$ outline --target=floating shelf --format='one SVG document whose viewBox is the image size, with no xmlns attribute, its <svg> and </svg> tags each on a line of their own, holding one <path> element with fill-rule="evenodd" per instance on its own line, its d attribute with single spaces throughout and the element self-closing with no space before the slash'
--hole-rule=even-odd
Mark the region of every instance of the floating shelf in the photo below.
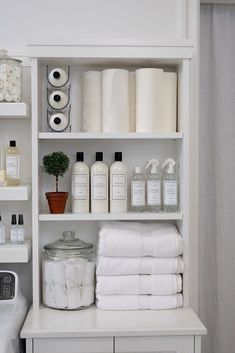
<svg viewBox="0 0 235 353">
<path fill-rule="evenodd" d="M 29 116 L 29 108 L 27 104 L 25 103 L 7 103 L 3 102 L 5 103 L 0 103 L 0 118 L 28 118 Z"/>
<path fill-rule="evenodd" d="M 28 201 L 31 195 L 31 185 L 19 185 L 21 186 L 4 187 L 0 187 L 0 201 Z"/>
<path fill-rule="evenodd" d="M 181 212 L 167 213 L 163 212 L 157 213 L 133 213 L 129 212 L 130 213 L 104 213 L 96 214 L 98 213 L 76 214 L 71 213 L 57 214 L 39 214 L 39 221 L 86 221 L 119 220 L 182 220 L 183 216 Z"/>
<path fill-rule="evenodd" d="M 183 137 L 183 133 L 181 132 L 169 133 L 146 133 L 138 132 L 116 133 L 93 133 L 79 132 L 63 133 L 42 132 L 38 134 L 38 138 L 41 139 L 55 140 L 60 139 L 68 140 L 73 139 L 182 139 Z"/>
<path fill-rule="evenodd" d="M 8 243 L 0 245 L 0 263 L 28 263 L 31 257 L 31 240 L 27 239 L 24 244 L 14 244 Z"/>
</svg>

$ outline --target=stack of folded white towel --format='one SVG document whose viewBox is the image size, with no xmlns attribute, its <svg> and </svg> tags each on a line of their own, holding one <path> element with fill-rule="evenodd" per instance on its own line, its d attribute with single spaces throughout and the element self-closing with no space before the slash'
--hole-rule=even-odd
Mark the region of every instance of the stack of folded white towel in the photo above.
<svg viewBox="0 0 235 353">
<path fill-rule="evenodd" d="M 109 222 L 103 222 L 100 229 L 98 245 L 97 266 L 96 272 L 97 276 L 96 293 L 96 301 L 98 308 L 105 310 L 128 310 L 151 309 L 171 309 L 179 307 L 183 305 L 182 290 L 182 282 L 183 262 L 181 256 L 183 249 L 183 243 L 182 238 L 174 225 L 165 223 Z"/>
</svg>

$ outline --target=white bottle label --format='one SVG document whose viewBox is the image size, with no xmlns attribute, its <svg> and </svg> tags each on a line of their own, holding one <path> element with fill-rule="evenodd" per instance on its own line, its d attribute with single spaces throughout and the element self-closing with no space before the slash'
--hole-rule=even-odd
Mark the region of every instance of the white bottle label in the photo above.
<svg viewBox="0 0 235 353">
<path fill-rule="evenodd" d="M 22 229 L 18 229 L 17 234 L 17 238 L 18 242 L 23 242 L 25 238 L 25 230 L 23 227 Z"/>
<path fill-rule="evenodd" d="M 10 238 L 11 242 L 17 242 L 18 240 L 18 234 L 17 229 L 11 229 L 10 232 Z"/>
<path fill-rule="evenodd" d="M 105 174 L 94 174 L 93 177 L 93 199 L 96 200 L 107 200 L 107 175 Z"/>
<path fill-rule="evenodd" d="M 161 182 L 158 180 L 148 180 L 147 183 L 147 205 L 160 205 L 161 203 Z"/>
<path fill-rule="evenodd" d="M 131 181 L 131 205 L 134 206 L 145 206 L 145 181 Z"/>
<path fill-rule="evenodd" d="M 7 176 L 13 179 L 19 179 L 19 156 L 17 155 L 15 156 L 7 156 L 6 159 L 6 172 Z"/>
<path fill-rule="evenodd" d="M 112 200 L 127 200 L 127 178 L 125 174 L 113 174 L 112 177 L 111 184 L 112 182 L 112 196 L 111 194 Z"/>
<path fill-rule="evenodd" d="M 88 175 L 86 174 L 75 174 L 74 177 L 74 199 L 77 200 L 87 200 L 88 198 Z"/>
<path fill-rule="evenodd" d="M 177 181 L 164 181 L 163 184 L 163 189 L 164 205 L 170 206 L 177 205 Z"/>
</svg>

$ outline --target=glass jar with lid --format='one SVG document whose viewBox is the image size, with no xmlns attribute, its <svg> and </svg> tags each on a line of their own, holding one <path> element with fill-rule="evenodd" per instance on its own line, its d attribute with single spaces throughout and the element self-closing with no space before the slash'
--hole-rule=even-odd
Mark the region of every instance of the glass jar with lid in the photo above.
<svg viewBox="0 0 235 353">
<path fill-rule="evenodd" d="M 17 59 L 10 58 L 7 54 L 7 50 L 0 49 L 0 102 L 21 102 L 22 96 L 22 64 L 21 66 L 22 61 Z"/>
<path fill-rule="evenodd" d="M 42 270 L 43 290 L 43 301 L 46 306 L 53 308 L 71 310 L 84 308 L 90 306 L 94 301 L 94 291 L 95 287 L 94 282 L 95 265 L 94 252 L 94 246 L 80 239 L 76 238 L 74 231 L 64 231 L 61 239 L 44 246 Z"/>
</svg>

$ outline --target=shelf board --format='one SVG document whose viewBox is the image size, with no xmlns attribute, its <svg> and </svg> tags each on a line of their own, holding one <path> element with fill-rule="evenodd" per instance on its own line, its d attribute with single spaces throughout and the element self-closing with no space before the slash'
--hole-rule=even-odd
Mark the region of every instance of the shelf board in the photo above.
<svg viewBox="0 0 235 353">
<path fill-rule="evenodd" d="M 27 239 L 24 244 L 13 244 L 9 243 L 3 244 L 0 245 L 0 263 L 28 263 L 31 257 L 31 240 Z"/>
<path fill-rule="evenodd" d="M 97 214 L 99 213 L 76 214 L 72 213 L 56 214 L 39 214 L 39 221 L 92 221 L 115 220 L 170 220 L 182 220 L 183 216 L 181 212 L 168 213 L 164 212 L 156 213 L 133 213 L 130 212 L 126 213 L 103 213 Z"/>
<path fill-rule="evenodd" d="M 83 310 L 68 311 L 51 309 L 41 306 L 37 311 L 31 308 L 21 331 L 21 338 L 54 338 L 89 337 L 138 336 L 145 336 L 202 335 L 206 335 L 206 328 L 191 308 L 185 308 L 170 310 L 147 310 L 125 311 L 105 311 L 98 309 L 94 304 L 92 306 Z"/>
<path fill-rule="evenodd" d="M 0 201 L 28 201 L 31 195 L 31 185 L 22 185 L 18 186 L 0 187 Z"/>
<path fill-rule="evenodd" d="M 70 139 L 125 139 L 182 139 L 183 137 L 183 133 L 181 132 L 169 133 L 148 133 L 136 132 L 118 133 L 94 133 L 78 132 L 62 133 L 42 132 L 38 134 L 38 138 L 41 139 L 50 140 L 65 139 L 63 140 Z"/>
<path fill-rule="evenodd" d="M 0 118 L 28 118 L 29 116 L 29 108 L 27 104 L 25 103 L 7 103 L 3 102 L 5 103 L 0 103 Z"/>
</svg>

